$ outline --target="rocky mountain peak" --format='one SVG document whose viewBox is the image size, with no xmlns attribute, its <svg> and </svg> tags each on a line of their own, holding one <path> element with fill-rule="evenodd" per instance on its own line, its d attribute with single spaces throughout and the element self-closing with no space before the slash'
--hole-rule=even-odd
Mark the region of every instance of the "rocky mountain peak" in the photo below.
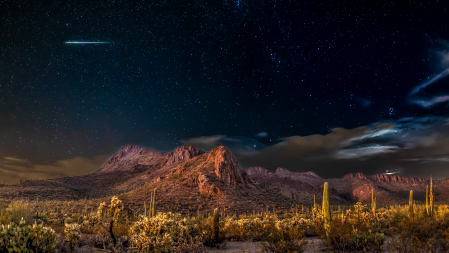
<svg viewBox="0 0 449 253">
<path fill-rule="evenodd" d="M 279 167 L 277 168 L 275 173 L 278 174 L 290 174 L 291 172 L 287 169 Z"/>
<path fill-rule="evenodd" d="M 309 172 L 302 172 L 296 173 L 302 176 L 308 177 L 319 178 L 320 178 L 318 175 L 311 171 L 307 171 Z"/>
<path fill-rule="evenodd" d="M 165 153 L 145 148 L 132 144 L 125 145 L 104 164 L 103 167 L 95 172 L 107 172 L 128 170 L 133 169 L 133 167 L 139 164 L 148 165 L 151 161 L 163 158 L 165 155 Z"/>
<path fill-rule="evenodd" d="M 194 157 L 205 153 L 203 150 L 198 148 L 194 146 L 181 146 L 166 155 L 167 163 L 168 164 L 172 164 L 181 162 L 185 161 Z"/>
<path fill-rule="evenodd" d="M 413 183 L 411 184 L 418 183 L 427 183 L 428 181 L 427 179 L 423 178 L 407 177 L 394 175 L 378 174 L 377 175 L 373 175 L 369 177 L 372 180 L 378 182 L 386 182 L 405 183 Z"/>
<path fill-rule="evenodd" d="M 367 179 L 367 177 L 364 173 L 360 172 L 356 173 L 350 173 L 346 175 L 342 178 L 343 180 L 358 179 Z"/>
<path fill-rule="evenodd" d="M 214 171 L 219 180 L 228 185 L 236 185 L 244 182 L 241 172 L 236 159 L 232 152 L 227 147 L 223 146 L 219 146 L 211 150 L 208 156 L 207 161 L 213 163 L 215 169 Z"/>
<path fill-rule="evenodd" d="M 145 148 L 132 144 L 129 144 L 122 146 L 120 150 L 119 149 L 119 153 L 131 153 L 142 154 L 154 152 L 158 152 L 150 149 Z"/>
</svg>

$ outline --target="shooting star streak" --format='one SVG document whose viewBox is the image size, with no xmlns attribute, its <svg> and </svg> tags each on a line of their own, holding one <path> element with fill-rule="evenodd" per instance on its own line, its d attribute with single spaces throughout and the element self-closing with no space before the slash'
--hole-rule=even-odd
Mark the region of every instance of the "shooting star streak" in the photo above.
<svg viewBox="0 0 449 253">
<path fill-rule="evenodd" d="M 94 42 L 78 41 L 69 41 L 67 42 L 63 42 L 66 44 L 108 44 L 111 42 Z"/>
</svg>

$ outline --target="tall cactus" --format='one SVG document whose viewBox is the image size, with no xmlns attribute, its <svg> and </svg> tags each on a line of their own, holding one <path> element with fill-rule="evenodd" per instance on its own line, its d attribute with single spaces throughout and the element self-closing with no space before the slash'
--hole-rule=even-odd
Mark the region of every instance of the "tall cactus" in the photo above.
<svg viewBox="0 0 449 253">
<path fill-rule="evenodd" d="M 429 196 L 428 189 L 428 185 L 426 185 L 426 212 L 428 216 L 429 214 L 429 198 L 428 194 Z"/>
<path fill-rule="evenodd" d="M 434 213 L 434 197 L 433 188 L 432 175 L 431 173 L 430 180 L 430 192 L 429 196 L 430 200 L 430 215 L 428 215 L 432 217 Z"/>
<path fill-rule="evenodd" d="M 148 215 L 147 214 L 146 202 L 144 200 L 144 216 Z"/>
<path fill-rule="evenodd" d="M 219 217 L 218 208 L 216 208 L 214 209 L 213 220 L 213 237 L 215 242 L 218 242 L 219 240 Z"/>
<path fill-rule="evenodd" d="M 376 198 L 374 198 L 373 192 L 373 188 L 372 190 L 372 202 L 371 207 L 373 215 L 375 215 L 376 211 Z"/>
<path fill-rule="evenodd" d="M 415 222 L 414 221 L 414 209 L 413 196 L 413 192 L 411 189 L 409 199 L 409 218 L 411 223 Z"/>
<path fill-rule="evenodd" d="M 328 183 L 326 182 L 324 183 L 323 200 L 323 205 L 322 209 L 323 209 L 324 226 L 325 230 L 326 230 L 326 234 L 328 234 L 330 229 L 330 225 L 331 219 L 329 202 L 328 187 Z"/>
<path fill-rule="evenodd" d="M 155 207 L 156 199 L 156 190 L 157 188 L 154 189 L 153 198 L 152 197 L 153 201 L 151 211 L 151 216 L 154 217 L 155 217 L 156 213 Z"/>
</svg>

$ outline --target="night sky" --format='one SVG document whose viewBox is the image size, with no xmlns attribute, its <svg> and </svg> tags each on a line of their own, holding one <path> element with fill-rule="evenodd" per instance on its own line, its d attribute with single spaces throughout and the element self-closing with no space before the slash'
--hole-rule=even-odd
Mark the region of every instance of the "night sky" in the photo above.
<svg viewBox="0 0 449 253">
<path fill-rule="evenodd" d="M 369 1 L 349 4 L 342 1 L 317 1 L 313 3 L 274 0 L 168 1 L 42 1 L 12 1 L 0 1 L 0 181 L 16 182 L 20 179 L 47 178 L 88 173 L 98 168 L 123 145 L 132 144 L 167 152 L 180 145 L 193 144 L 207 151 L 217 145 L 228 145 L 235 153 L 242 168 L 261 166 L 271 170 L 282 167 L 295 171 L 314 171 L 322 177 L 338 177 L 350 172 L 362 171 L 368 174 L 391 172 L 402 175 L 427 176 L 432 172 L 439 178 L 449 177 L 449 130 L 448 125 L 449 75 L 449 4 L 414 1 L 408 4 L 379 1 Z M 87 44 L 66 42 L 105 42 Z"/>
</svg>

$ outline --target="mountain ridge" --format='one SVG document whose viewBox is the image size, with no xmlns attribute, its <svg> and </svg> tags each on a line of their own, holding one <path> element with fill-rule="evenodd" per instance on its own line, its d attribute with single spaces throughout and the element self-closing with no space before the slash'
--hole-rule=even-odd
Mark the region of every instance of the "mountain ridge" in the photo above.
<svg viewBox="0 0 449 253">
<path fill-rule="evenodd" d="M 229 148 L 221 145 L 207 152 L 194 146 L 181 146 L 168 153 L 160 152 L 134 145 L 125 145 L 98 170 L 87 175 L 43 180 L 26 181 L 15 185 L 2 187 L 0 198 L 14 198 L 74 200 L 87 198 L 100 200 L 115 194 L 126 203 L 138 209 L 142 208 L 143 202 L 149 201 L 150 192 L 158 188 L 158 207 L 170 211 L 210 211 L 218 207 L 238 213 L 276 207 L 281 211 L 300 205 L 312 205 L 314 197 L 320 204 L 324 182 L 328 182 L 330 188 L 329 195 L 331 203 L 337 205 L 349 205 L 360 201 L 367 204 L 371 202 L 371 191 L 375 195 L 378 204 L 407 204 L 409 191 L 413 189 L 416 203 L 425 203 L 426 185 L 430 183 L 427 179 L 384 174 L 368 175 L 361 173 L 350 173 L 340 178 L 323 179 L 311 171 L 301 172 L 293 172 L 280 167 L 273 173 L 261 167 L 251 167 L 246 170 L 241 169 L 236 158 Z M 433 180 L 437 203 L 449 203 L 449 179 Z"/>
</svg>

